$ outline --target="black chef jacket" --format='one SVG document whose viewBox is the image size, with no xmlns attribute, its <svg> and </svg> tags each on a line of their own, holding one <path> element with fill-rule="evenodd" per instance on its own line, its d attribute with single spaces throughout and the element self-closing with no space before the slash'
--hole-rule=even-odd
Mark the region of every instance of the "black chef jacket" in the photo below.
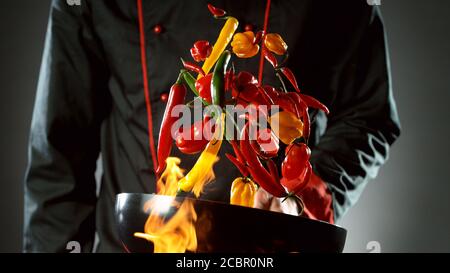
<svg viewBox="0 0 450 273">
<path fill-rule="evenodd" d="M 74 1 L 56 0 L 52 3 L 30 135 L 29 162 L 25 180 L 25 219 L 24 250 L 30 252 L 64 252 L 68 241 L 78 241 L 83 251 L 92 251 L 95 231 L 99 238 L 98 252 L 122 251 L 114 221 L 114 203 L 116 194 L 122 192 L 155 192 L 155 179 L 149 147 L 143 72 L 141 58 L 137 1 L 142 1 L 147 72 L 154 135 L 157 139 L 165 104 L 159 97 L 167 92 L 181 69 L 180 58 L 190 59 L 189 49 L 196 40 L 208 40 L 213 44 L 224 22 L 213 18 L 208 11 L 206 0 L 181 1 L 177 0 L 82 0 L 78 6 Z M 368 180 L 375 177 L 379 168 L 387 159 L 389 147 L 399 135 L 399 123 L 391 88 L 388 57 L 383 26 L 378 9 L 369 5 L 364 1 L 272 0 L 268 25 L 268 32 L 281 34 L 289 46 L 289 66 L 297 76 L 302 90 L 324 102 L 332 110 L 328 118 L 321 112 L 316 116 L 311 141 L 313 170 L 326 182 L 332 193 L 335 216 L 337 220 L 357 199 Z M 245 24 L 252 24 L 256 30 L 263 28 L 265 0 L 230 1 L 208 1 L 226 10 L 241 22 L 238 32 L 242 32 Z M 227 160 L 221 160 L 215 167 L 217 179 L 202 198 L 227 201 L 230 182 L 240 174 Z M 250 71 L 257 75 L 258 58 L 235 60 L 236 69 Z M 98 198 L 94 174 L 100 151 L 103 159 L 103 172 Z M 266 64 L 264 82 L 277 85 L 272 68 Z M 175 147 L 174 154 L 183 158 L 183 168 L 189 169 L 196 158 L 181 156 Z M 231 148 L 224 144 L 221 156 Z"/>
</svg>

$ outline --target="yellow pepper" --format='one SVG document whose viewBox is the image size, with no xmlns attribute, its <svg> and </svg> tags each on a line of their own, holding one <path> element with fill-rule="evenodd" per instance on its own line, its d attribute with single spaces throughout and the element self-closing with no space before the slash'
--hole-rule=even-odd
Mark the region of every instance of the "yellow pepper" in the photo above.
<svg viewBox="0 0 450 273">
<path fill-rule="evenodd" d="M 244 206 L 249 207 L 253 207 L 254 203 L 254 199 L 257 189 L 256 185 L 251 179 L 247 178 L 239 177 L 233 181 L 231 189 L 230 204 Z"/>
<path fill-rule="evenodd" d="M 236 30 L 239 24 L 238 20 L 235 18 L 230 16 L 227 20 L 221 31 L 217 40 L 213 47 L 213 49 L 209 57 L 205 61 L 202 68 L 206 76 L 209 72 L 228 45 L 232 38 L 234 33 Z M 204 76 L 199 74 L 197 80 Z"/>
<path fill-rule="evenodd" d="M 267 49 L 272 52 L 278 55 L 283 55 L 287 52 L 288 46 L 280 35 L 275 33 L 270 33 L 264 36 L 264 44 Z"/>
<path fill-rule="evenodd" d="M 259 51 L 259 45 L 255 44 L 254 45 L 255 35 L 252 31 L 245 31 L 247 32 L 240 33 L 236 33 L 233 38 L 233 40 L 231 43 L 232 49 L 235 54 L 240 58 L 250 58 L 256 55 Z"/>
<path fill-rule="evenodd" d="M 213 136 L 189 173 L 178 182 L 178 189 L 182 191 L 187 192 L 192 191 L 197 198 L 202 191 L 205 184 L 209 182 L 214 178 L 214 174 L 212 170 L 214 164 L 218 159 L 217 155 L 220 149 L 222 143 L 224 131 L 225 123 L 225 113 L 222 113 L 220 117 L 219 123 L 216 123 L 216 128 Z"/>
<path fill-rule="evenodd" d="M 269 122 L 272 130 L 279 139 L 284 143 L 288 145 L 292 143 L 296 139 L 302 137 L 303 133 L 303 122 L 290 112 L 282 111 L 283 112 L 278 112 L 274 114 L 269 118 Z"/>
</svg>

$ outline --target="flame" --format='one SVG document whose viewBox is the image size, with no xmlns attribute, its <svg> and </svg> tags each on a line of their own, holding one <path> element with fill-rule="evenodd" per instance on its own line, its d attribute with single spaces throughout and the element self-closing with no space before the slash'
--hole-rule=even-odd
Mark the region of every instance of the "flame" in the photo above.
<svg viewBox="0 0 450 273">
<path fill-rule="evenodd" d="M 145 205 L 144 209 L 152 208 L 152 212 L 146 222 L 144 229 L 145 233 L 135 233 L 135 236 L 151 241 L 154 245 L 154 253 L 183 253 L 187 251 L 195 252 L 197 248 L 197 237 L 194 223 L 195 224 L 197 217 L 193 204 L 191 200 L 184 200 L 181 204 L 175 200 L 175 196 L 158 196 L 158 198 L 149 200 Z M 167 220 L 161 215 L 169 211 L 172 208 L 176 208 L 176 213 Z"/>
<path fill-rule="evenodd" d="M 175 157 L 170 157 L 166 159 L 167 166 L 157 182 L 158 196 L 147 201 L 144 206 L 144 211 L 151 211 L 144 227 L 144 233 L 136 232 L 134 236 L 145 239 L 153 243 L 154 247 L 154 253 L 183 253 L 187 251 L 194 252 L 197 250 L 197 236 L 195 226 L 197 219 L 197 215 L 192 200 L 188 199 L 184 199 L 181 203 L 175 199 L 178 189 L 178 182 L 184 178 L 184 170 L 179 167 L 181 160 Z M 203 190 L 203 186 L 214 178 L 214 173 L 211 168 L 204 171 L 204 175 L 201 175 L 201 180 L 196 181 L 193 191 L 200 192 Z M 165 217 L 167 215 L 171 215 L 171 210 L 176 212 L 171 216 Z M 211 158 L 215 163 L 218 158 Z"/>
</svg>

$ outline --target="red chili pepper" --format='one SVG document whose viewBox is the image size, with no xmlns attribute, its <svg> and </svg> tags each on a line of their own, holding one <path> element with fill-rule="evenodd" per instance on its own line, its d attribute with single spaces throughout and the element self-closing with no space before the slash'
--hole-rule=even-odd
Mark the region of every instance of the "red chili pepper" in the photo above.
<svg viewBox="0 0 450 273">
<path fill-rule="evenodd" d="M 210 41 L 201 40 L 200 41 L 196 41 L 193 46 L 190 50 L 191 55 L 196 62 L 198 62 L 205 61 L 210 55 L 212 51 L 212 47 L 209 42 Z"/>
<path fill-rule="evenodd" d="M 280 98 L 278 102 L 280 105 L 280 107 L 286 111 L 290 112 L 300 118 L 301 114 L 301 108 L 296 102 L 290 95 L 290 94 L 294 92 L 290 92 L 286 93 L 280 93 Z"/>
<path fill-rule="evenodd" d="M 199 94 L 199 96 L 209 103 L 213 102 L 212 101 L 211 96 L 211 87 L 212 73 L 211 73 L 199 79 L 195 82 L 195 87 L 197 90 Z"/>
<path fill-rule="evenodd" d="M 211 139 L 214 128 L 214 125 L 211 129 L 210 117 L 206 117 L 202 120 L 195 121 L 190 128 L 181 131 L 177 133 L 175 142 L 177 147 L 182 153 L 187 154 L 195 154 L 204 150 L 210 139 Z"/>
<path fill-rule="evenodd" d="M 258 31 L 256 34 L 253 44 L 259 44 L 261 42 L 264 32 L 262 31 Z"/>
<path fill-rule="evenodd" d="M 235 98 L 240 98 L 248 102 L 256 104 L 264 104 L 265 102 L 258 90 L 258 84 L 257 80 L 250 72 L 242 71 L 235 76 L 232 83 L 232 96 Z"/>
<path fill-rule="evenodd" d="M 300 176 L 294 179 L 290 180 L 287 179 L 283 177 L 281 180 L 281 184 L 286 187 L 290 194 L 300 194 L 301 192 L 306 186 L 309 182 L 312 174 L 312 167 L 310 163 L 311 162 L 307 162 L 304 167 L 302 172 Z"/>
<path fill-rule="evenodd" d="M 288 145 L 285 150 L 286 156 L 282 164 L 282 176 L 288 180 L 291 180 L 297 178 L 301 175 L 304 170 L 304 168 L 309 159 L 311 154 L 311 150 L 306 144 L 302 143 L 296 143 Z"/>
<path fill-rule="evenodd" d="M 226 92 L 232 89 L 232 84 L 234 80 L 234 68 L 232 67 L 227 71 L 225 81 L 225 92 Z"/>
<path fill-rule="evenodd" d="M 226 15 L 226 12 L 222 9 L 216 7 L 210 4 L 208 4 L 208 8 L 210 12 L 211 12 L 213 16 L 218 17 L 222 17 Z"/>
<path fill-rule="evenodd" d="M 244 156 L 248 165 L 248 169 L 251 175 L 256 182 L 269 193 L 276 197 L 284 197 L 287 195 L 285 190 L 279 182 L 273 179 L 269 172 L 265 169 L 257 155 L 253 150 L 250 145 L 248 131 L 250 122 L 247 122 L 243 129 L 241 133 L 240 146 L 242 153 Z"/>
<path fill-rule="evenodd" d="M 275 68 L 279 67 L 278 66 L 278 62 L 275 56 L 268 50 L 263 46 L 262 51 L 262 53 L 265 59 Z"/>
<path fill-rule="evenodd" d="M 330 112 L 328 108 L 326 106 L 316 99 L 308 95 L 302 94 L 300 94 L 301 98 L 306 104 L 309 107 L 316 108 L 314 109 L 319 109 L 323 111 L 328 115 Z"/>
<path fill-rule="evenodd" d="M 287 94 L 290 96 L 295 103 L 298 110 L 299 110 L 298 115 L 297 113 L 298 118 L 301 118 L 303 123 L 303 134 L 302 132 L 303 137 L 307 140 L 309 138 L 310 132 L 310 119 L 308 110 L 308 106 L 302 98 L 303 94 L 301 94 L 294 92 L 289 92 L 285 94 Z"/>
<path fill-rule="evenodd" d="M 301 91 L 298 86 L 298 84 L 295 76 L 292 71 L 288 68 L 286 67 L 284 67 L 280 69 L 282 73 L 283 73 L 290 82 L 295 89 L 296 91 L 300 93 Z"/>
<path fill-rule="evenodd" d="M 264 99 L 266 100 L 267 104 L 274 105 L 276 105 L 278 100 L 278 93 L 275 89 L 274 87 L 266 85 L 263 85 L 265 86 L 259 88 L 258 90 L 261 94 Z"/>
<path fill-rule="evenodd" d="M 226 157 L 237 167 L 240 172 L 244 177 L 248 177 L 249 173 L 247 167 L 237 159 L 230 154 L 226 153 Z"/>
<path fill-rule="evenodd" d="M 158 174 L 162 172 L 165 167 L 167 158 L 170 154 L 172 146 L 172 142 L 171 129 L 172 125 L 177 121 L 177 117 L 172 117 L 171 113 L 175 106 L 183 104 L 185 99 L 186 92 L 186 88 L 182 83 L 176 82 L 171 88 L 169 95 L 160 129 L 158 141 L 157 153 L 158 157 L 158 167 L 156 171 Z"/>
<path fill-rule="evenodd" d="M 203 76 L 205 76 L 205 73 L 202 68 L 198 65 L 197 64 L 185 61 L 182 59 L 181 58 L 182 63 L 184 67 L 184 68 L 188 70 L 202 75 Z"/>
<path fill-rule="evenodd" d="M 209 73 L 195 82 L 195 87 L 198 92 L 200 97 L 204 100 L 209 103 L 212 103 L 211 94 L 211 83 L 213 74 Z M 225 86 L 226 90 L 229 90 L 231 85 L 233 85 L 229 82 L 232 81 L 234 77 L 232 71 L 228 71 L 226 76 L 225 79 Z"/>
<path fill-rule="evenodd" d="M 302 107 L 302 112 L 303 130 L 303 137 L 307 140 L 308 140 L 310 133 L 311 128 L 310 122 L 310 118 L 308 110 L 308 108 L 305 103 L 305 106 Z"/>
<path fill-rule="evenodd" d="M 293 100 L 287 96 L 290 93 L 284 93 L 277 91 L 274 87 L 266 85 L 264 86 L 258 90 L 266 101 L 267 104 L 272 105 L 278 105 L 280 108 L 297 116 L 299 116 L 299 110 L 296 106 Z"/>
<path fill-rule="evenodd" d="M 280 181 L 278 170 L 278 169 L 276 165 L 272 159 L 270 159 L 266 161 L 266 163 L 269 169 L 269 171 L 271 175 L 275 181 Z"/>
<path fill-rule="evenodd" d="M 257 130 L 256 135 L 256 140 L 250 140 L 251 145 L 253 149 L 258 155 L 260 157 L 266 159 L 271 158 L 277 156 L 279 149 L 279 141 L 275 134 L 273 133 L 271 129 L 267 128 L 263 129 L 261 129 Z"/>
<path fill-rule="evenodd" d="M 231 140 L 230 143 L 231 144 L 236 156 L 237 156 L 237 158 L 241 163 L 245 163 L 245 159 L 238 146 L 236 141 L 235 140 Z"/>
</svg>

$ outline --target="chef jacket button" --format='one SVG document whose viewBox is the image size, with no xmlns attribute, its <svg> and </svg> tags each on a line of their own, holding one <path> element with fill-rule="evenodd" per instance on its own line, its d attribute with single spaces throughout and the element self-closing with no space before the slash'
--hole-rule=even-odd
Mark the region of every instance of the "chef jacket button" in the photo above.
<svg viewBox="0 0 450 273">
<path fill-rule="evenodd" d="M 168 93 L 162 93 L 160 96 L 160 100 L 163 102 L 167 102 L 168 100 L 168 95 L 169 97 Z"/>
<path fill-rule="evenodd" d="M 251 24 L 246 24 L 244 28 L 245 31 L 253 31 L 254 26 Z"/>
<path fill-rule="evenodd" d="M 163 29 L 161 25 L 158 24 L 153 27 L 153 31 L 155 34 L 159 34 L 162 33 Z"/>
</svg>

